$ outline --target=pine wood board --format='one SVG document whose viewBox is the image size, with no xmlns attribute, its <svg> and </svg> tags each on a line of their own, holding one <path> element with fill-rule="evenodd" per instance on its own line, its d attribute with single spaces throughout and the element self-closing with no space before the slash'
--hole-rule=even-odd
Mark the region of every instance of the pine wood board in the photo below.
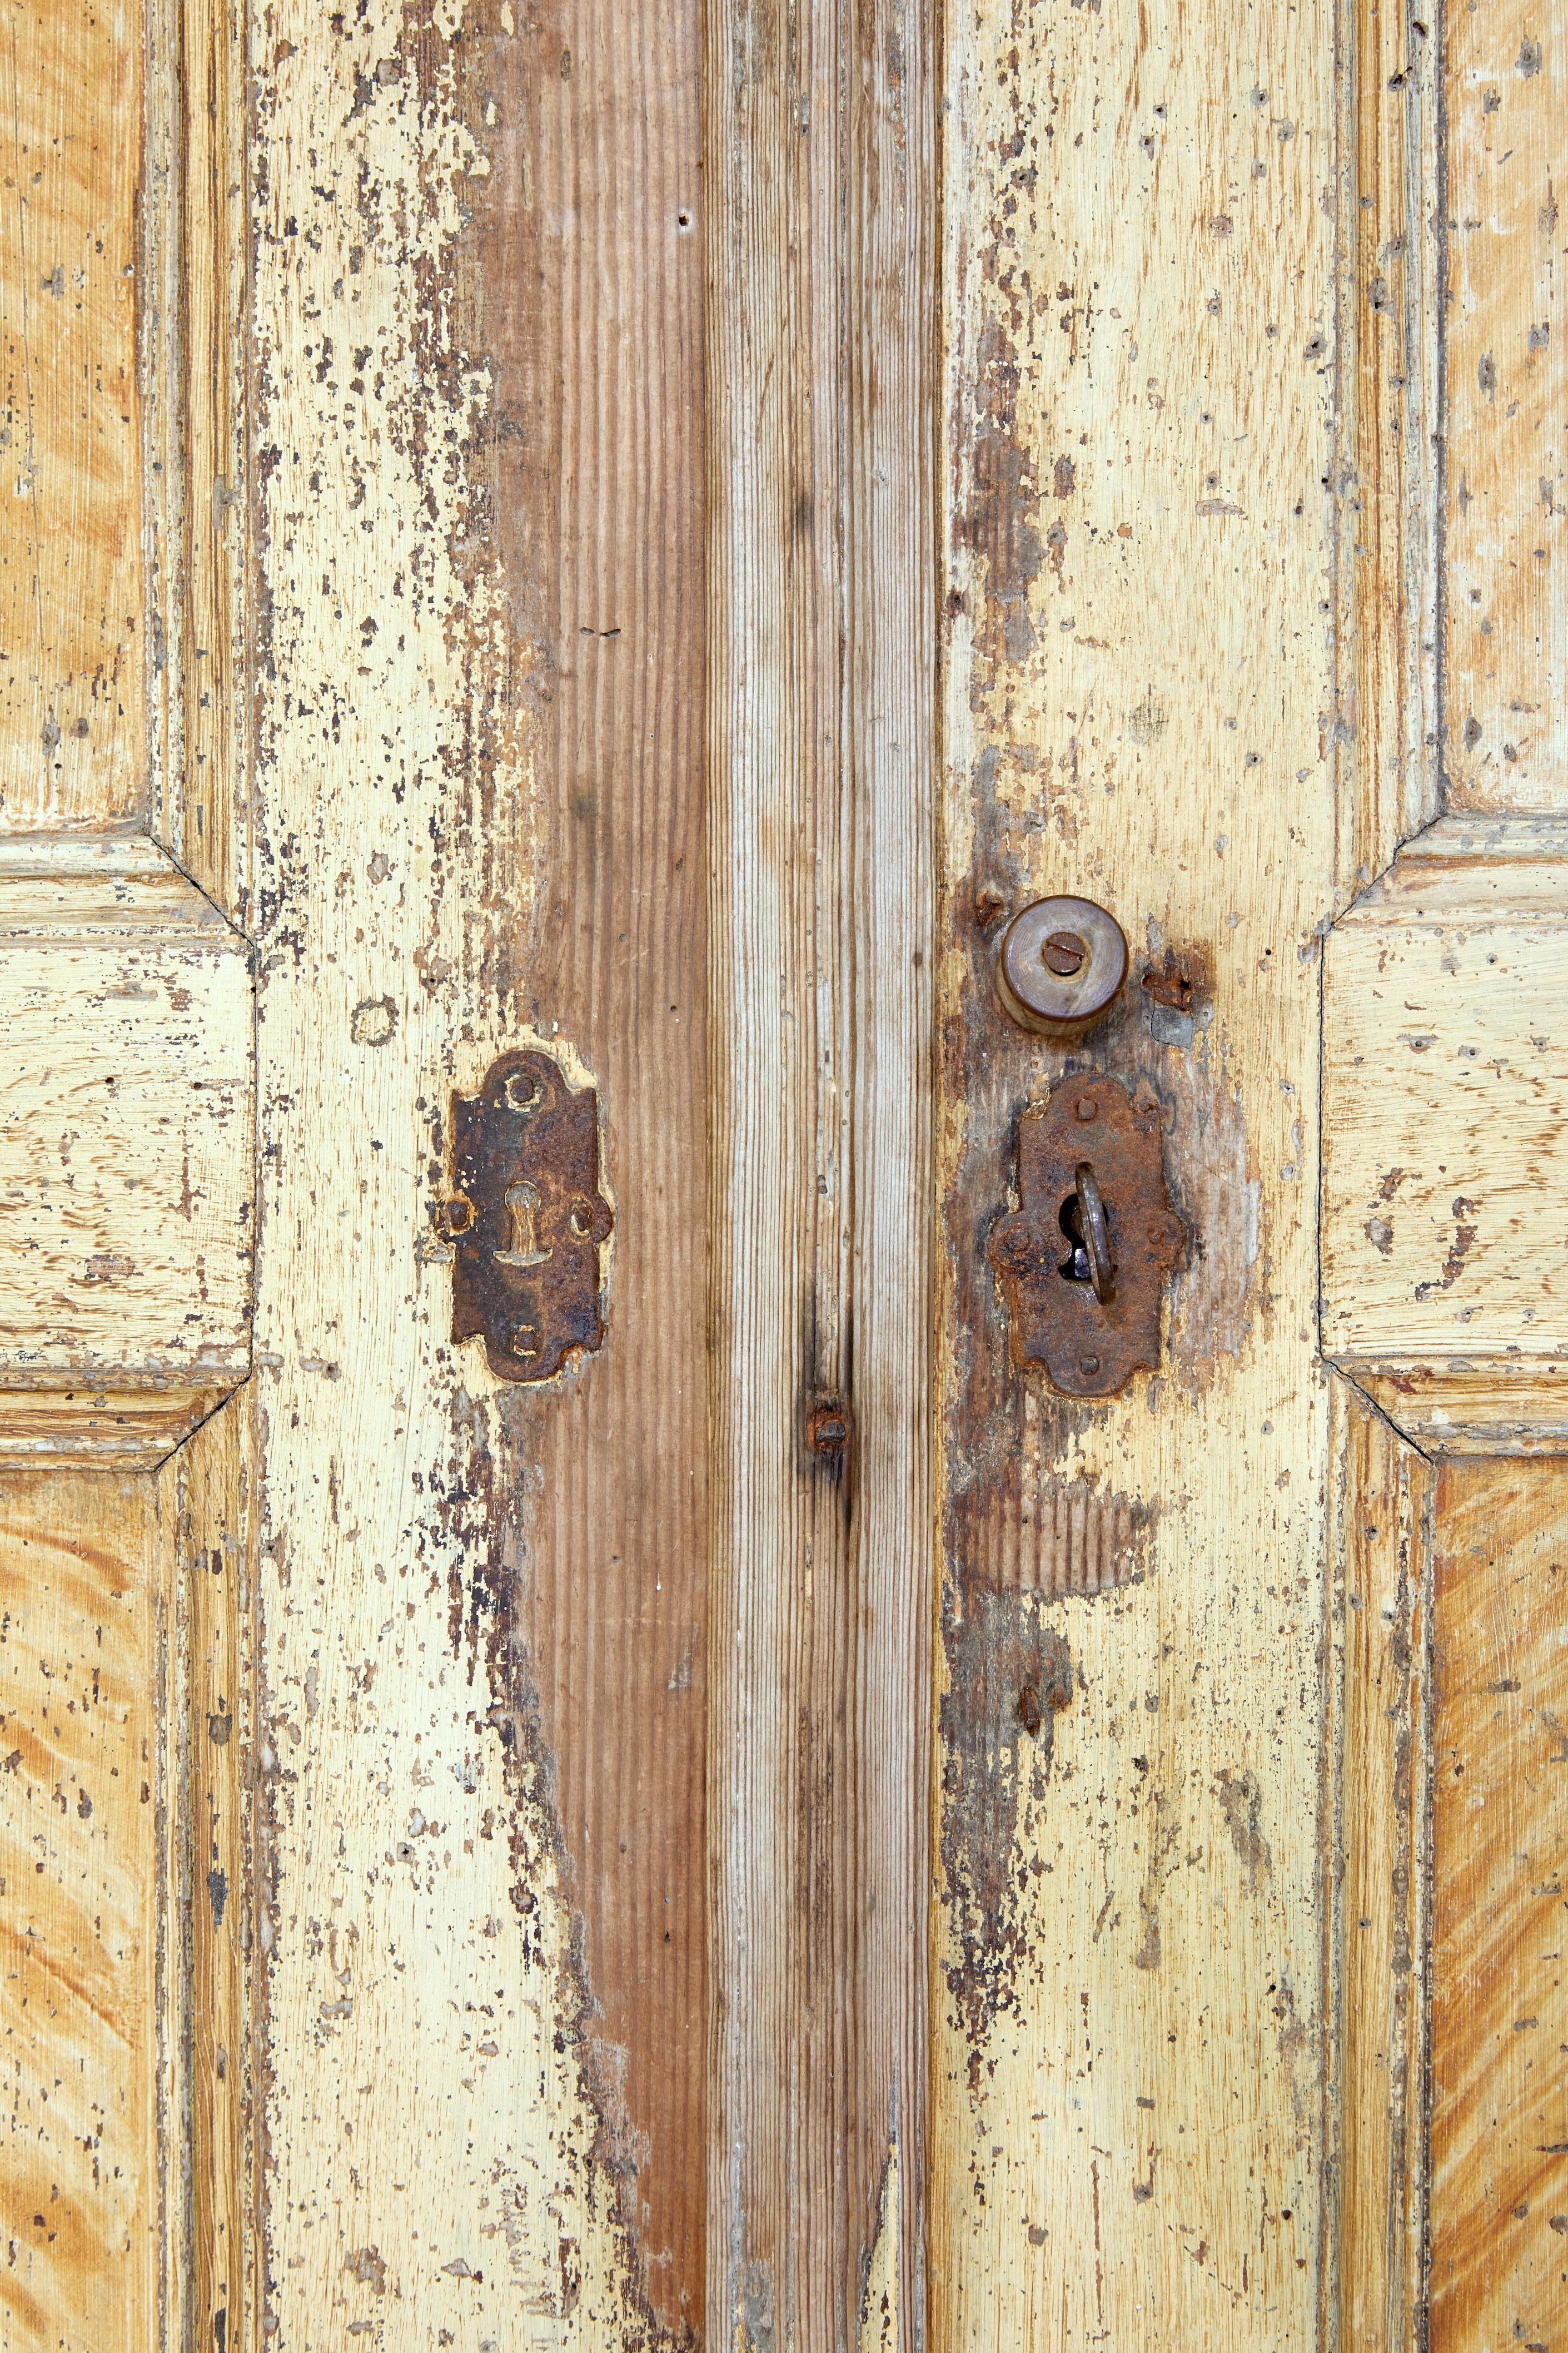
<svg viewBox="0 0 1568 2353">
<path fill-rule="evenodd" d="M 0 549 L 0 829 L 114 823 L 146 807 L 150 616 L 142 528 L 143 466 L 138 365 L 138 215 L 144 83 L 142 10 L 133 0 L 74 11 L 31 0 L 10 14 L 0 65 L 0 490 L 7 520 Z"/>
<path fill-rule="evenodd" d="M 933 634 L 935 15 L 922 7 L 810 5 L 786 16 L 726 0 L 707 12 L 710 967 L 713 1548 L 710 1768 L 714 2031 L 710 2148 L 709 2343 L 833 2345 L 921 2343 L 931 1596 L 929 1317 Z M 813 1443 L 830 1411 L 848 1434 L 840 1445 Z"/>
</svg>

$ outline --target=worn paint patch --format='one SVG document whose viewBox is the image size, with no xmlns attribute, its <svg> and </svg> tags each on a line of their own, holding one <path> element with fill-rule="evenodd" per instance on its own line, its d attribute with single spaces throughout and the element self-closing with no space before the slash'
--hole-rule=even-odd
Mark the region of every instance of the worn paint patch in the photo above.
<svg viewBox="0 0 1568 2353">
<path fill-rule="evenodd" d="M 1020 1510 L 1018 1570 L 1020 1588 L 1052 1596 L 1104 1592 L 1142 1580 L 1152 1556 L 1150 1540 L 1152 1515 L 1147 1507 L 1124 1496 L 1098 1494 L 1087 1482 L 1047 1479 L 1032 1493 L 1026 1489 Z"/>
<path fill-rule="evenodd" d="M 1186 1256 L 1171 1281 L 1167 1338 L 1171 1367 L 1183 1388 L 1201 1394 L 1212 1379 L 1220 1357 L 1241 1358 L 1252 1333 L 1258 1278 L 1264 1255 L 1264 1192 L 1246 1125 L 1242 1074 L 1232 1070 L 1227 1033 L 1219 1026 L 1172 1036 L 1159 1024 L 1163 1008 L 1154 1002 L 1134 1039 L 1133 1059 L 1162 1108 L 1169 1191 L 1189 1235 Z M 1300 1177 L 1300 1163 L 1290 1171 L 1290 1182 Z"/>
<path fill-rule="evenodd" d="M 1040 527 L 1040 494 L 1035 477 L 1033 457 L 1017 436 L 1018 362 L 1002 329 L 993 322 L 984 333 L 977 356 L 974 437 L 962 537 L 984 566 L 976 586 L 983 604 L 978 634 L 992 660 L 1021 661 L 1036 640 L 1028 597 L 1046 554 L 1046 538 Z M 1059 545 L 1066 545 L 1059 523 L 1050 529 L 1054 562 L 1059 575 Z M 1065 489 L 1058 465 L 1057 496 L 1065 498 L 1070 486 L 1070 464 Z"/>
<path fill-rule="evenodd" d="M 1255 1893 L 1273 1870 L 1270 1845 L 1260 1826 L 1262 1794 L 1256 1774 L 1248 1767 L 1237 1772 L 1221 1770 L 1216 1777 L 1216 1792 L 1236 1855 L 1241 1863 L 1248 1893 Z"/>
<path fill-rule="evenodd" d="M 1015 1974 L 1026 1950 L 1030 1895 L 1019 1873 L 1019 1813 L 1047 1804 L 1058 1714 L 1073 1701 L 1075 1677 L 1067 1639 L 1032 1599 L 979 1589 L 961 1609 L 951 1591 L 943 1609 L 949 1683 L 941 1708 L 942 1795 L 941 1850 L 944 1897 L 950 1914 L 946 1980 L 978 2065 L 981 2040 L 994 2016 L 1016 2006 Z"/>
<path fill-rule="evenodd" d="M 900 2341 L 900 2179 L 899 2146 L 896 2140 L 889 2146 L 879 2200 L 876 2234 L 867 2258 L 856 2353 L 896 2353 Z"/>
<path fill-rule="evenodd" d="M 592 2166 L 602 2175 L 621 2241 L 628 2304 L 620 2321 L 640 2323 L 621 2342 L 695 2342 L 689 2328 L 668 2337 L 647 2302 L 647 2269 L 639 2232 L 638 2176 L 647 2169 L 647 2145 L 627 2113 L 623 2056 L 595 2031 L 604 2012 L 595 1994 L 582 1906 L 581 1814 L 563 1789 L 531 1633 L 537 1623 L 537 1597 L 529 1568 L 528 1493 L 538 1482 L 526 1401 L 505 1395 L 485 1407 L 461 1396 L 456 1402 L 447 1476 L 432 1494 L 448 1536 L 455 1540 L 448 1577 L 448 1623 L 455 1653 L 464 1664 L 468 1688 L 489 1702 L 470 1711 L 468 1722 L 498 1743 L 510 1803 L 484 1824 L 480 1835 L 501 1848 L 510 1867 L 510 1902 L 535 1967 L 553 1987 L 549 2006 L 558 2048 L 573 2052 L 593 2121 Z M 549 1905 L 539 1883 L 542 1839 L 566 1922 L 565 1937 L 552 1936 Z"/>
</svg>

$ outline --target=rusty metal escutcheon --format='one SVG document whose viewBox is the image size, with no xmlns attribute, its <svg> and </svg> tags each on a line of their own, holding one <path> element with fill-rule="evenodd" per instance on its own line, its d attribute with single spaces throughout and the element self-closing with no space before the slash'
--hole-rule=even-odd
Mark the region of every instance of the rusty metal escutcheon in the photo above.
<svg viewBox="0 0 1568 2353">
<path fill-rule="evenodd" d="M 613 1229 L 613 1209 L 600 1188 L 597 1094 L 593 1086 L 573 1089 L 554 1059 L 541 1050 L 507 1052 L 491 1065 L 478 1096 L 452 1095 L 453 1197 L 445 1207 L 446 1231 L 454 1247 L 452 1334 L 454 1343 L 482 1335 L 490 1368 L 505 1381 L 536 1383 L 552 1378 L 574 1350 L 596 1351 L 604 1339 L 599 1250 Z"/>
<path fill-rule="evenodd" d="M 999 1219 L 988 1238 L 988 1256 L 1004 1286 L 1016 1361 L 1042 1366 L 1055 1387 L 1071 1396 L 1115 1395 L 1139 1367 L 1156 1368 L 1159 1356 L 1161 1297 L 1164 1278 L 1179 1261 L 1186 1233 L 1171 1205 L 1164 1177 L 1159 1106 L 1135 1104 L 1121 1083 L 1104 1077 L 1076 1077 L 1060 1082 L 1046 1103 L 1026 1111 L 1019 1123 L 1017 1171 L 1020 1209 Z M 1087 1206 L 1093 1230 L 1083 1225 Z"/>
</svg>

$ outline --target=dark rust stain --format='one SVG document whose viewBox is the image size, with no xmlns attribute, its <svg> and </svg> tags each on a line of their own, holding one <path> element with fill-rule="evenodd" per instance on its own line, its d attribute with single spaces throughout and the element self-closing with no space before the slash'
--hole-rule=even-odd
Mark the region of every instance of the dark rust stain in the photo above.
<svg viewBox="0 0 1568 2353">
<path fill-rule="evenodd" d="M 603 1339 L 599 1250 L 612 1230 L 613 1212 L 599 1186 L 598 1096 L 593 1088 L 572 1089 L 558 1064 L 542 1051 L 522 1050 L 504 1055 L 492 1063 L 478 1097 L 454 1092 L 450 1106 L 455 1197 L 447 1203 L 447 1220 L 454 1249 L 452 1331 L 454 1343 L 482 1336 L 490 1369 L 508 1381 L 536 1383 L 552 1378 L 574 1351 L 597 1351 Z"/>
<path fill-rule="evenodd" d="M 1183 1013 L 1190 1013 L 1208 999 L 1208 975 L 1206 960 L 1201 950 L 1166 948 L 1159 961 L 1150 961 L 1142 976 L 1142 987 L 1152 1003 Z"/>
<path fill-rule="evenodd" d="M 1007 1297 L 1015 1356 L 1020 1365 L 1040 1365 L 1057 1388 L 1074 1397 L 1105 1397 L 1120 1391 L 1135 1369 L 1158 1364 L 1162 1282 L 1182 1252 L 1183 1229 L 1171 1208 L 1163 1174 L 1158 1107 L 1150 1102 L 1138 1108 L 1122 1086 L 1105 1077 L 1063 1081 L 1045 1105 L 1029 1108 L 1019 1122 L 1017 1184 L 1022 1208 L 996 1223 L 986 1245 Z M 1088 1257 L 1074 1225 L 1079 1166 L 1093 1166 L 1109 1223 L 1112 1277 L 1103 1297 L 1078 1261 Z"/>
<path fill-rule="evenodd" d="M 1052 1767 L 1056 1715 L 1073 1700 L 1074 1674 L 1069 1648 L 1059 1630 L 1041 1620 L 1040 1605 L 1028 1598 L 979 1590 L 963 1611 L 949 1599 L 944 1616 L 950 1685 L 942 1704 L 942 1864 L 952 1931 L 947 1985 L 978 2065 L 984 2032 L 998 2013 L 1016 2008 L 1015 1974 L 1026 1948 L 1031 1892 L 1016 1866 L 1018 1815 L 1025 1796 L 1043 1798 Z"/>
</svg>

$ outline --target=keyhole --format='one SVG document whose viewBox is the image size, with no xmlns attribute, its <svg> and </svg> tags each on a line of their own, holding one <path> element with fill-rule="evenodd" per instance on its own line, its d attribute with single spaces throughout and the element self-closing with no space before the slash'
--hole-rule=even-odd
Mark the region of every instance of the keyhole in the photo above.
<svg viewBox="0 0 1568 2353">
<path fill-rule="evenodd" d="M 1092 1269 L 1087 1242 L 1083 1233 L 1080 1204 L 1076 1190 L 1063 1200 L 1058 1214 L 1058 1224 L 1070 1247 L 1068 1258 L 1059 1265 L 1058 1271 L 1063 1280 L 1089 1283 L 1092 1280 Z"/>
<path fill-rule="evenodd" d="M 522 1180 L 509 1187 L 503 1198 L 510 1226 L 509 1249 L 493 1252 L 494 1263 L 510 1267 L 527 1267 L 543 1264 L 552 1255 L 550 1250 L 538 1247 L 537 1219 L 541 1203 L 539 1192 L 532 1184 Z"/>
</svg>

